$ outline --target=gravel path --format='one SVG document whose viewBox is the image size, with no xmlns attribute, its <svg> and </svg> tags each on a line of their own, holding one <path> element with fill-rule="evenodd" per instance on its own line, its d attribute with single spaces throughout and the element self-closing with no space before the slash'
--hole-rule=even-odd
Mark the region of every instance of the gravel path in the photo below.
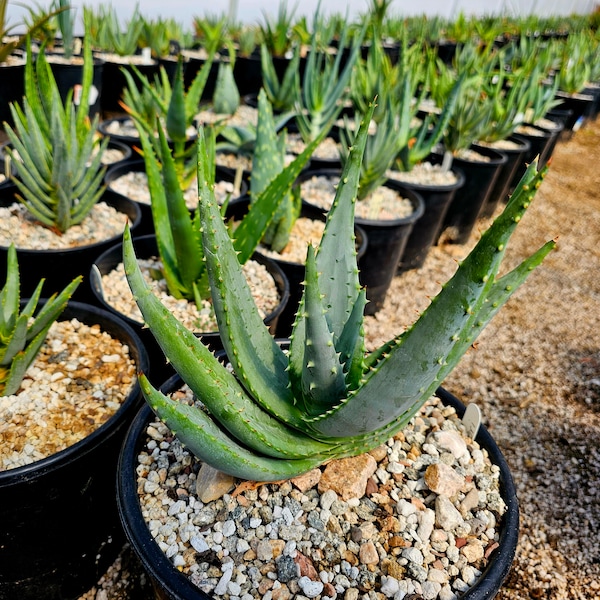
<svg viewBox="0 0 600 600">
<path fill-rule="evenodd" d="M 522 533 L 513 568 L 497 600 L 543 599 L 547 600 L 600 599 L 600 547 L 598 532 L 600 517 L 600 352 L 597 333 L 600 329 L 600 282 L 598 276 L 600 234 L 600 174 L 596 165 L 600 155 L 600 122 L 585 125 L 571 140 L 558 143 L 550 172 L 509 248 L 507 263 L 514 263 L 549 239 L 558 235 L 558 248 L 490 324 L 480 338 L 476 348 L 468 353 L 444 385 L 466 402 L 475 401 L 482 409 L 484 420 L 509 461 L 516 482 L 521 506 Z M 367 318 L 366 328 L 370 344 L 378 344 L 407 326 L 435 293 L 467 252 L 468 247 L 446 245 L 434 248 L 422 269 L 404 274 L 393 282 L 386 304 L 378 315 Z M 101 586 L 84 596 L 86 600 L 134 599 L 151 597 L 127 549 Z"/>
</svg>

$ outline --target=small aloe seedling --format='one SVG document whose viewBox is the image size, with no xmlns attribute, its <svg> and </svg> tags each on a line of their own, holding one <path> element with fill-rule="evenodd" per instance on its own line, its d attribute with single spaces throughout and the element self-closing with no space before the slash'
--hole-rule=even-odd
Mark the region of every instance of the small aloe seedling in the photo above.
<svg viewBox="0 0 600 600">
<path fill-rule="evenodd" d="M 5 284 L 0 293 L 0 396 L 14 395 L 19 389 L 26 371 L 38 354 L 50 328 L 63 311 L 68 301 L 82 280 L 81 276 L 77 277 L 59 294 L 52 295 L 46 302 L 38 314 L 34 316 L 43 286 L 42 279 L 21 312 L 20 309 L 20 276 L 16 250 L 12 243 L 7 252 L 7 276 Z"/>
<path fill-rule="evenodd" d="M 88 215 L 105 190 L 102 182 L 105 170 L 102 164 L 102 154 L 108 143 L 108 137 L 98 144 L 96 133 L 98 115 L 91 123 L 88 115 L 93 73 L 93 63 L 90 45 L 85 43 L 81 94 L 78 106 L 74 104 L 71 89 L 63 105 L 57 83 L 43 51 L 33 60 L 31 44 L 28 44 L 25 77 L 25 95 L 22 108 L 17 102 L 10 106 L 15 128 L 7 126 L 6 131 L 12 147 L 7 149 L 17 173 L 15 182 L 22 195 L 18 197 L 32 215 L 46 226 L 63 233 L 70 227 L 79 223 Z"/>
<path fill-rule="evenodd" d="M 201 187 L 199 206 L 203 225 L 202 236 L 214 307 L 223 343 L 235 373 L 224 367 L 197 337 L 183 327 L 148 289 L 137 266 L 129 232 L 125 232 L 124 259 L 128 280 L 144 317 L 169 360 L 207 410 L 174 401 L 153 388 L 143 375 L 140 381 L 147 403 L 196 456 L 218 469 L 244 479 L 271 481 L 296 476 L 332 458 L 359 454 L 373 448 L 398 432 L 429 398 L 475 340 L 478 334 L 514 291 L 553 248 L 555 242 L 549 242 L 509 273 L 497 278 L 507 243 L 544 176 L 531 164 L 508 205 L 413 326 L 370 354 L 365 351 L 362 322 L 366 299 L 365 290 L 360 288 L 354 243 L 354 206 L 371 111 L 367 114 L 343 173 L 318 251 L 308 248 L 304 291 L 287 353 L 278 345 L 262 322 L 239 266 L 239 261 L 209 186 Z"/>
</svg>

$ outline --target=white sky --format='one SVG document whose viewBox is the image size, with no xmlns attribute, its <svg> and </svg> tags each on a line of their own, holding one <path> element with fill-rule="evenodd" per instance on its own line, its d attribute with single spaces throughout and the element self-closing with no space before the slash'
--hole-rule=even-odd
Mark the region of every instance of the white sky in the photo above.
<svg viewBox="0 0 600 600">
<path fill-rule="evenodd" d="M 115 1 L 102 0 L 72 0 L 71 6 L 81 9 L 84 5 L 93 7 L 102 4 L 112 4 L 124 21 L 129 17 L 137 3 L 144 15 L 151 18 L 162 17 L 173 17 L 185 27 L 191 28 L 193 16 L 217 15 L 226 13 L 232 3 L 236 9 L 237 21 L 248 23 L 263 23 L 265 13 L 274 17 L 277 13 L 280 0 L 227 0 L 216 3 L 203 0 L 122 0 Z M 419 0 L 419 2 L 409 2 L 405 0 L 393 0 L 389 14 L 407 16 L 422 14 L 439 15 L 450 19 L 461 12 L 468 14 L 507 14 L 517 16 L 523 16 L 534 13 L 546 16 L 590 13 L 598 0 Z M 321 13 L 326 14 L 348 12 L 351 19 L 368 9 L 372 0 L 321 0 Z M 291 0 L 287 2 L 289 11 L 296 5 L 295 16 L 313 16 L 319 0 Z M 16 25 L 25 10 L 16 4 L 16 0 L 9 0 L 7 15 L 10 23 Z M 19 0 L 26 5 L 50 6 L 50 0 Z"/>
</svg>

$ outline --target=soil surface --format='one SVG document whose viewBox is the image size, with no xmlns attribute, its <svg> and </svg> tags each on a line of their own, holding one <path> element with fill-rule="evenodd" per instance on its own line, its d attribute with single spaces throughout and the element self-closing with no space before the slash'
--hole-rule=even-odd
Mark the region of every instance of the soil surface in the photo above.
<svg viewBox="0 0 600 600">
<path fill-rule="evenodd" d="M 507 268 L 552 238 L 558 237 L 558 247 L 487 327 L 476 344 L 443 385 L 466 403 L 476 402 L 482 410 L 484 421 L 510 463 L 517 487 L 521 511 L 520 541 L 513 567 L 496 600 L 590 600 L 600 598 L 600 346 L 598 332 L 600 328 L 600 182 L 600 121 L 587 124 L 570 139 L 560 141 L 555 150 L 550 170 L 508 249 Z M 393 336 L 412 322 L 451 273 L 479 236 L 476 232 L 467 246 L 444 244 L 432 249 L 423 268 L 395 278 L 382 312 L 366 319 L 365 327 L 371 347 Z M 96 588 L 89 591 L 81 600 L 134 600 L 153 597 L 148 582 L 128 547 Z M 480 231 L 489 224 L 481 222 Z"/>
</svg>

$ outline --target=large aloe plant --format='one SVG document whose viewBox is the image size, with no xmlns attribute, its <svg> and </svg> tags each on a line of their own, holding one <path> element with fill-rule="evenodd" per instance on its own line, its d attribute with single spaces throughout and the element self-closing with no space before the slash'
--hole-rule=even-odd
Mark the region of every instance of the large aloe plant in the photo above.
<svg viewBox="0 0 600 600">
<path fill-rule="evenodd" d="M 354 241 L 354 206 L 371 110 L 362 126 L 343 173 L 318 251 L 308 246 L 305 287 L 287 353 L 281 349 L 264 326 L 243 277 L 237 257 L 209 186 L 201 186 L 199 208 L 203 225 L 202 236 L 214 306 L 223 343 L 235 373 L 229 372 L 193 334 L 184 328 L 146 287 L 136 262 L 129 232 L 124 235 L 124 263 L 129 282 L 147 323 L 170 361 L 207 410 L 182 404 L 158 392 L 143 375 L 140 382 L 147 402 L 192 452 L 215 468 L 245 479 L 272 481 L 297 475 L 335 457 L 359 454 L 376 446 L 400 430 L 434 392 L 495 313 L 555 245 L 550 241 L 507 275 L 497 277 L 507 243 L 544 177 L 532 163 L 506 208 L 413 326 L 370 354 L 365 352 L 362 323 L 366 297 L 359 284 Z"/>
<path fill-rule="evenodd" d="M 7 276 L 5 284 L 0 293 L 0 396 L 12 395 L 18 391 L 26 371 L 38 354 L 50 328 L 63 311 L 68 301 L 80 283 L 82 276 L 77 277 L 59 294 L 53 294 L 45 303 L 41 310 L 34 316 L 39 301 L 44 281 L 42 279 L 21 311 L 20 302 L 20 275 L 15 246 L 10 244 L 7 255 Z"/>
</svg>

